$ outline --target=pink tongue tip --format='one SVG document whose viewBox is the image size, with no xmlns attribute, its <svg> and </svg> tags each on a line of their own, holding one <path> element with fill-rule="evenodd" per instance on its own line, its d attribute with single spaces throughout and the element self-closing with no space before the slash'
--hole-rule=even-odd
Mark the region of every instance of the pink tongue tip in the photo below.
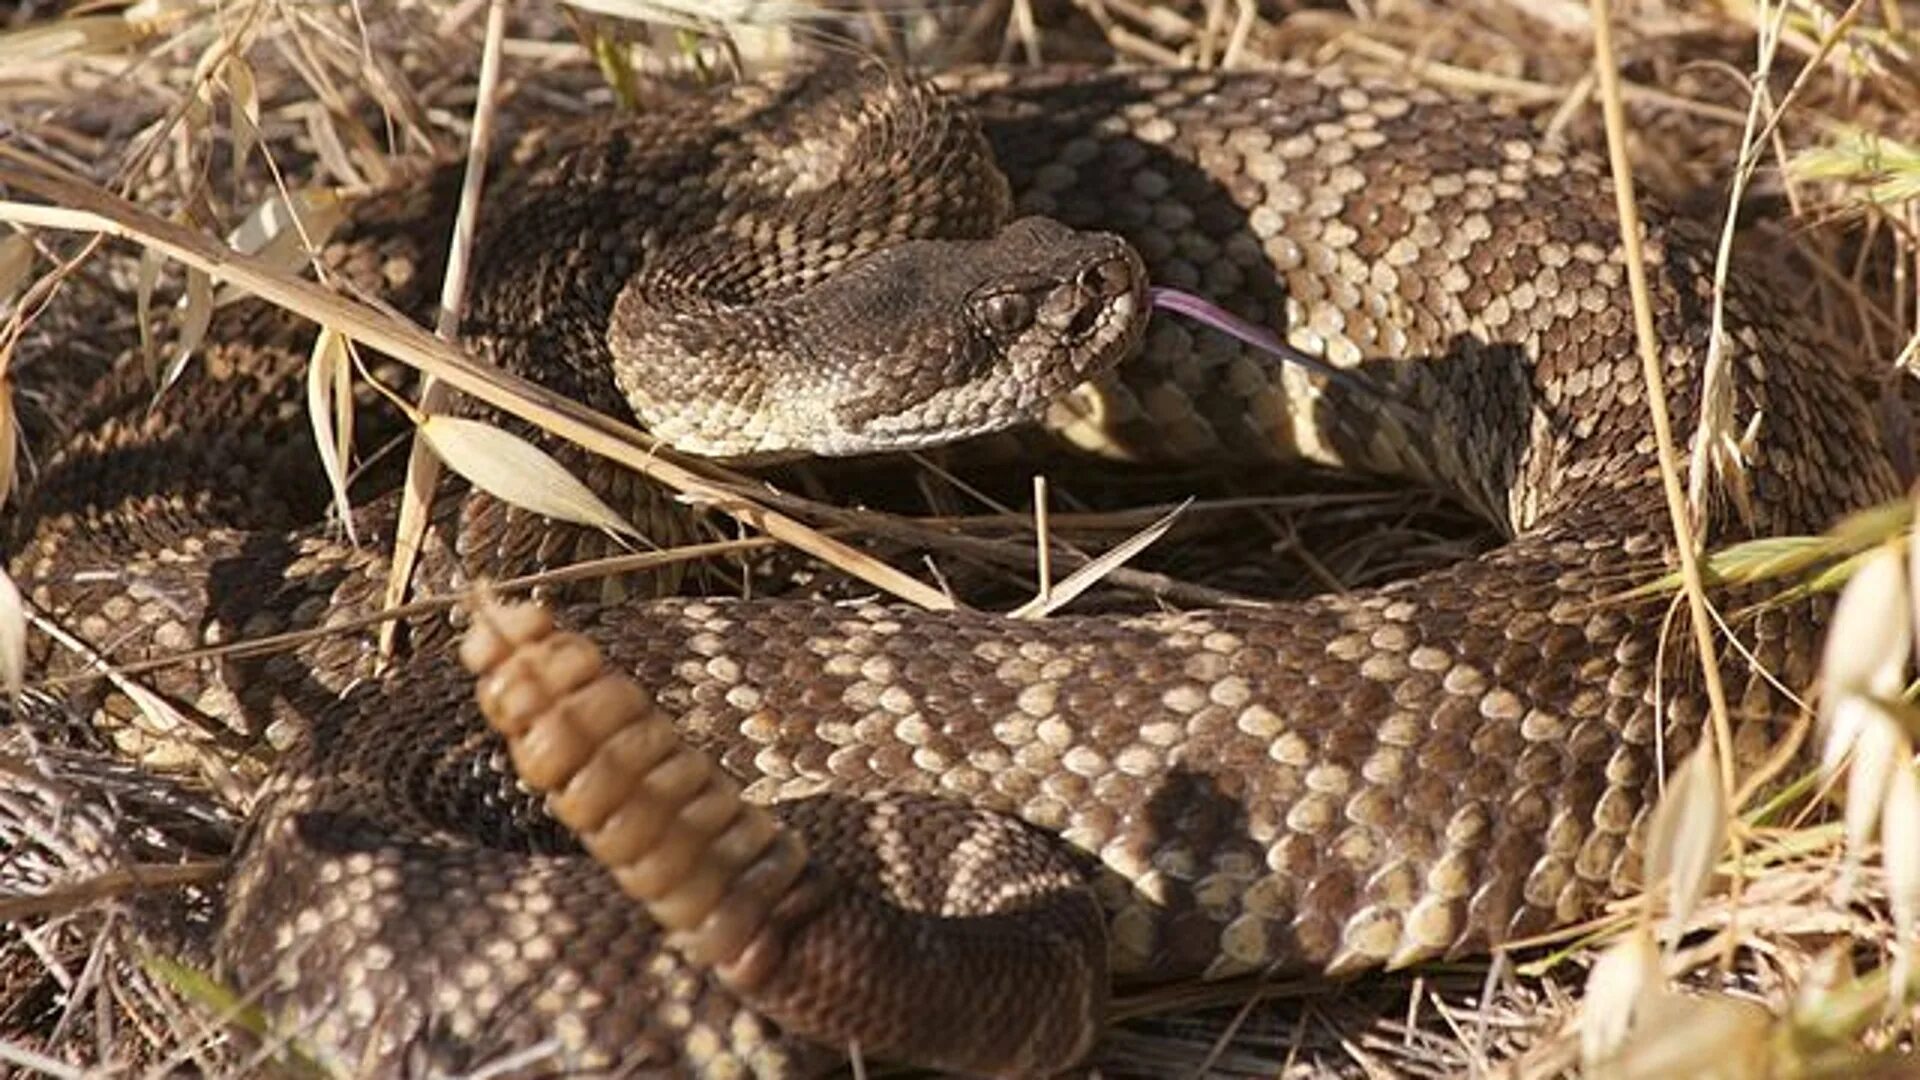
<svg viewBox="0 0 1920 1080">
<path fill-rule="evenodd" d="M 1254 324 L 1196 295 L 1168 287 L 1151 286 L 1148 299 L 1155 308 L 1186 317 L 1226 334 L 1283 362 L 1299 365 L 1333 383 L 1382 400 L 1386 396 L 1356 373 L 1339 368 L 1326 361 L 1287 344 L 1269 329 Z"/>
</svg>

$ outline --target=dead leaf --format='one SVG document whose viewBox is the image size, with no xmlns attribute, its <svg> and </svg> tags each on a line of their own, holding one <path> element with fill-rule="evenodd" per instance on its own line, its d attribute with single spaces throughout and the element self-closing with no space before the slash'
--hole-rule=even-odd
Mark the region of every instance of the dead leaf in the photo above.
<svg viewBox="0 0 1920 1080">
<path fill-rule="evenodd" d="M 1907 663 L 1912 647 L 1912 625 L 1904 562 L 1891 546 L 1881 546 L 1861 563 L 1837 602 L 1824 647 L 1822 665 L 1825 702 L 1832 703 L 1845 693 L 1861 693 L 1887 700 L 1897 697 L 1903 688 Z"/>
<path fill-rule="evenodd" d="M 255 256 L 282 271 L 295 272 L 303 270 L 308 262 L 308 243 L 316 250 L 322 247 L 345 218 L 349 202 L 333 189 L 324 186 L 294 189 L 283 197 L 278 191 L 261 202 L 227 235 L 227 241 L 235 250 Z M 216 308 L 246 295 L 245 291 L 230 285 L 223 285 L 216 298 Z"/>
<path fill-rule="evenodd" d="M 446 464 L 478 487 L 511 504 L 551 518 L 605 530 L 639 540 L 642 535 L 545 452 L 511 433 L 468 418 L 436 414 L 423 419 L 416 430 Z"/>
<path fill-rule="evenodd" d="M 322 464 L 330 486 L 334 503 L 350 543 L 358 546 L 357 532 L 347 489 L 346 463 L 349 459 L 353 432 L 353 407 L 350 358 L 344 339 L 331 329 L 323 327 L 316 338 L 307 371 L 306 390 L 308 414 Z"/>
<path fill-rule="evenodd" d="M 229 101 L 229 122 L 232 132 L 235 192 L 242 190 L 246 162 L 260 141 L 260 127 L 261 107 L 252 70 L 241 55 L 234 53 L 227 56 L 221 70 Z"/>
<path fill-rule="evenodd" d="M 116 52 L 142 41 L 147 35 L 147 29 L 119 15 L 86 15 L 45 22 L 0 34 L 0 68 L 11 69 L 39 61 L 53 60 L 69 56 Z"/>
<path fill-rule="evenodd" d="M 808 5 L 785 0 L 567 0 L 569 5 L 580 9 L 627 20 L 682 27 L 750 25 L 775 26 L 791 24 L 808 16 Z"/>
<path fill-rule="evenodd" d="M 1658 946 L 1644 925 L 1635 928 L 1603 952 L 1590 972 L 1579 1018 L 1582 1064 L 1589 1069 L 1613 1056 L 1622 1047 L 1642 1006 L 1662 989 Z"/>
<path fill-rule="evenodd" d="M 0 686 L 4 686 L 10 701 L 16 703 L 23 689 L 26 660 L 26 634 L 27 622 L 23 599 L 12 578 L 0 569 Z"/>
<path fill-rule="evenodd" d="M 1722 995 L 1691 996 L 1664 992 L 1642 1009 L 1640 1023 L 1629 1039 L 1592 1075 L 1603 1080 L 1665 1080 L 1676 1076 L 1693 1080 L 1745 1080 L 1768 1075 L 1770 1015 L 1763 1007 Z"/>
<path fill-rule="evenodd" d="M 151 247 L 142 250 L 137 266 L 135 299 L 136 307 L 136 321 L 144 370 L 150 375 L 157 374 L 157 347 L 153 333 L 152 314 L 152 298 L 163 264 L 163 256 Z"/>
<path fill-rule="evenodd" d="M 0 238 L 0 310 L 4 310 L 15 294 L 25 283 L 34 261 L 35 252 L 30 236 L 25 232 L 10 232 Z"/>
<path fill-rule="evenodd" d="M 189 269 L 187 279 L 187 290 L 180 307 L 181 319 L 179 335 L 176 341 L 172 358 L 159 379 L 159 392 L 164 392 L 176 382 L 204 339 L 213 315 L 212 279 L 204 271 Z"/>
<path fill-rule="evenodd" d="M 1654 811 L 1647 835 L 1646 873 L 1650 883 L 1666 882 L 1668 910 L 1664 937 L 1671 943 L 1677 942 L 1681 932 L 1706 890 L 1725 846 L 1728 826 L 1727 804 L 1711 743 L 1704 740 L 1675 772 Z"/>
<path fill-rule="evenodd" d="M 1881 821 L 1881 848 L 1892 919 L 1895 925 L 1893 970 L 1889 985 L 1897 989 L 1911 985 L 1914 945 L 1920 941 L 1920 781 L 1910 755 L 1894 769 L 1888 782 Z M 1895 990 L 1895 1001 L 1904 1001 L 1908 996 Z"/>
</svg>

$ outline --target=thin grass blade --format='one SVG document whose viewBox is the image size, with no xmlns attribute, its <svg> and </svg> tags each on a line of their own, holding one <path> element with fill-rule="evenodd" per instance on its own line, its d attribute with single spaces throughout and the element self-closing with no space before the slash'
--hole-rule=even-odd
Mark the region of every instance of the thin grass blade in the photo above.
<svg viewBox="0 0 1920 1080">
<path fill-rule="evenodd" d="M 18 453 L 20 442 L 18 416 L 15 407 L 13 380 L 6 372 L 4 363 L 0 363 L 0 508 L 4 508 L 16 488 Z"/>
<path fill-rule="evenodd" d="M 1162 517 L 1072 573 L 1041 595 L 1010 613 L 1010 617 L 1028 619 L 1045 617 L 1066 605 L 1097 583 L 1115 568 L 1123 565 L 1164 536 L 1193 500 L 1188 499 Z"/>
</svg>

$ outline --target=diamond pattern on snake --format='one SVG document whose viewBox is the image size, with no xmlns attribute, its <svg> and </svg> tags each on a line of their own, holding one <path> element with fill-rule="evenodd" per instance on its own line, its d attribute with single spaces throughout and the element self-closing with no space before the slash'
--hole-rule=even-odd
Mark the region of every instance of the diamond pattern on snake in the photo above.
<svg viewBox="0 0 1920 1080">
<path fill-rule="evenodd" d="M 538 1045 L 529 1073 L 807 1076 L 860 1055 L 977 1075 L 1043 1075 L 1072 1066 L 1097 1042 L 1112 988 L 1250 973 L 1342 975 L 1464 954 L 1581 918 L 1638 879 L 1639 835 L 1661 776 L 1694 743 L 1705 709 L 1695 658 L 1660 637 L 1662 602 L 1620 596 L 1672 564 L 1607 170 L 1486 106 L 1427 88 L 1289 66 L 1249 73 L 1005 70 L 910 77 L 836 71 L 696 93 L 642 116 L 532 133 L 485 207 L 464 343 L 474 354 L 707 455 L 866 454 L 1038 423 L 1082 450 L 1138 460 L 1300 460 L 1430 484 L 1484 514 L 1507 539 L 1485 555 L 1386 586 L 1261 607 L 1024 619 L 809 600 L 640 599 L 564 594 L 477 620 L 463 672 L 444 617 L 416 618 L 397 671 L 375 672 L 370 634 L 342 632 L 266 657 L 174 666 L 154 674 L 157 691 L 243 740 L 278 724 L 299 734 L 267 780 L 232 866 L 215 969 L 323 1058 L 351 1071 L 462 1070 Z M 122 373 L 99 388 L 8 530 L 11 569 L 36 602 L 110 660 L 127 664 L 202 643 L 346 622 L 377 605 L 395 504 L 382 495 L 358 511 L 369 544 L 351 548 L 280 484 L 274 438 L 237 448 L 210 437 L 209 417 L 297 431 L 300 349 L 259 338 L 224 342 L 151 419 Z M 1749 519 L 1720 499 L 1705 522 L 1710 542 L 1818 529 L 1897 490 L 1867 394 L 1778 293 L 1736 276 L 1725 294 L 1736 415 L 1762 417 L 1751 454 Z M 604 541 L 458 488 L 440 499 L 419 578 L 433 592 L 602 552 Z M 1645 238 L 1666 395 L 1684 431 L 1696 416 L 1713 299 L 1709 232 L 1651 208 Z M 329 258 L 393 293 L 421 293 L 438 273 L 396 278 L 390 249 L 445 232 L 446 179 L 369 201 Z M 1398 406 L 1148 311 L 1148 282 L 1197 292 L 1356 377 Z M 1758 662 L 1794 687 L 1810 680 L 1820 609 L 1755 613 L 1734 627 Z M 1746 664 L 1724 664 L 1743 767 L 1765 755 L 1794 709 Z M 133 752 L 156 744 L 127 703 L 105 688 L 83 704 Z M 577 455 L 568 459 L 612 502 L 633 507 L 644 484 Z"/>
</svg>

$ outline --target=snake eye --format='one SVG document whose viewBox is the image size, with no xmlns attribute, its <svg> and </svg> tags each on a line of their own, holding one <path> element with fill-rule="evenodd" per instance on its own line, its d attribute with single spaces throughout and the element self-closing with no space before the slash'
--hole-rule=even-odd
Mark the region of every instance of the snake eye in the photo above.
<svg viewBox="0 0 1920 1080">
<path fill-rule="evenodd" d="M 1031 325 L 1034 315 L 1032 305 L 1025 295 L 1017 293 L 1003 293 L 989 297 L 984 304 L 984 317 L 989 327 L 999 334 L 1014 334 L 1024 330 Z"/>
</svg>

